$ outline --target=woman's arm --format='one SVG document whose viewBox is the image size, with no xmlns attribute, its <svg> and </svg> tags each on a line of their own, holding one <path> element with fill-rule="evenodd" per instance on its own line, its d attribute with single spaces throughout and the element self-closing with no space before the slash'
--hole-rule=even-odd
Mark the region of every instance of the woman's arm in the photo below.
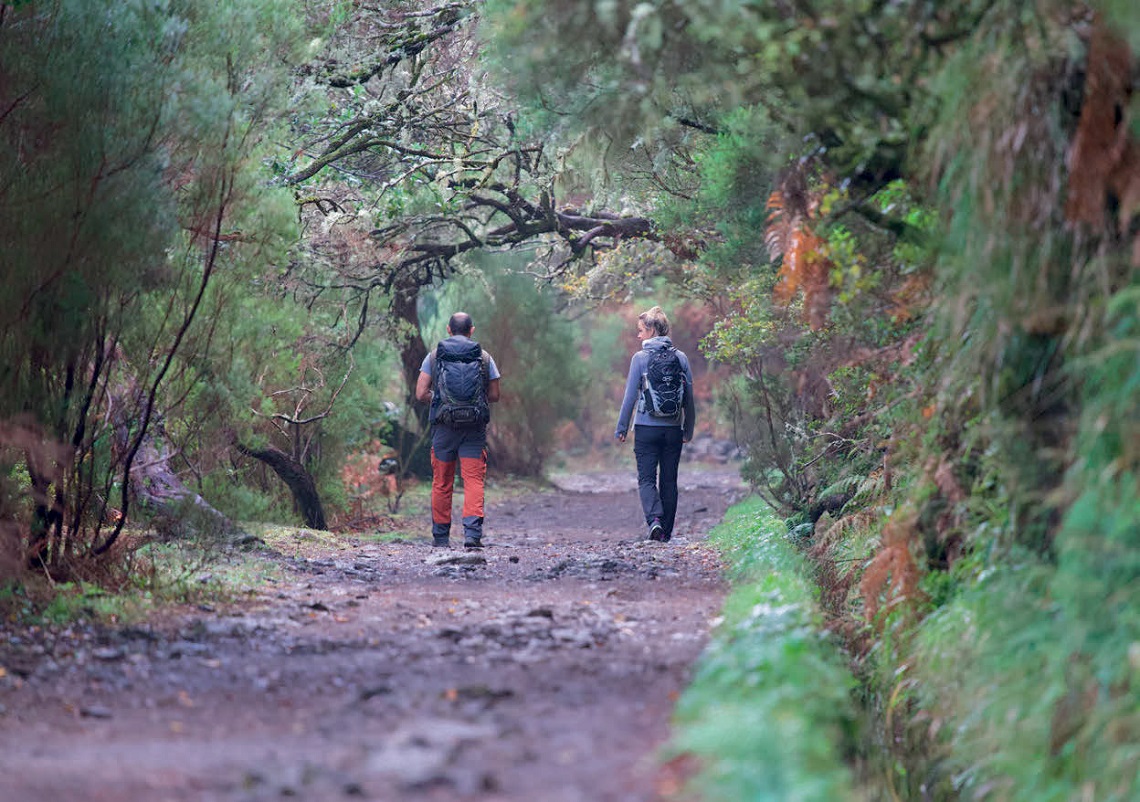
<svg viewBox="0 0 1140 802">
<path fill-rule="evenodd" d="M 631 358 L 630 368 L 627 377 L 624 396 L 615 432 L 615 438 L 621 442 L 625 442 L 636 402 L 642 373 L 639 359 L 640 351 Z"/>
</svg>

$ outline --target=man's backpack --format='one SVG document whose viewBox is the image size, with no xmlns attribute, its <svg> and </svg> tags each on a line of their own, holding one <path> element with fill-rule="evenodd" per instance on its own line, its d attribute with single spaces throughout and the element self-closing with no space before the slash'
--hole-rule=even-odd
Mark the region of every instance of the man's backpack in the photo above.
<svg viewBox="0 0 1140 802">
<path fill-rule="evenodd" d="M 440 342 L 434 355 L 432 370 L 435 392 L 435 406 L 432 422 L 442 424 L 457 429 L 479 429 L 490 421 L 490 409 L 486 393 L 489 376 L 487 360 L 479 344 L 473 341 L 450 338 Z"/>
<path fill-rule="evenodd" d="M 674 418 L 682 413 L 685 388 L 685 376 L 675 348 L 667 347 L 653 350 L 650 354 L 647 366 L 642 378 L 642 394 L 644 409 L 651 417 Z"/>
</svg>

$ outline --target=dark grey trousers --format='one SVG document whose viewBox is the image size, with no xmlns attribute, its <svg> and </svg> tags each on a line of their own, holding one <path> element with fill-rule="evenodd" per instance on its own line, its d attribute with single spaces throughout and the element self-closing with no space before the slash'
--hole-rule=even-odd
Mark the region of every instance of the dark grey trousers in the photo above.
<svg viewBox="0 0 1140 802">
<path fill-rule="evenodd" d="M 639 495 L 647 527 L 655 517 L 660 520 L 666 537 L 672 536 L 678 501 L 678 469 L 683 446 L 681 426 L 662 426 L 636 425 L 634 429 L 635 437 L 634 450 L 637 466 Z"/>
</svg>

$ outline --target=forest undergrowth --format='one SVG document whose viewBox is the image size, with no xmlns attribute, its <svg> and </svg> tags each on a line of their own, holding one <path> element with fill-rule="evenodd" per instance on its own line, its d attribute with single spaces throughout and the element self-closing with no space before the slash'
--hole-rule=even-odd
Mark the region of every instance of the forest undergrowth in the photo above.
<svg viewBox="0 0 1140 802">
<path fill-rule="evenodd" d="M 852 692 L 854 681 L 840 640 L 826 629 L 807 562 L 787 536 L 786 527 L 759 498 L 733 507 L 710 536 L 710 543 L 720 552 L 733 588 L 689 686 L 678 701 L 668 754 L 696 756 L 700 769 L 692 785 L 704 800 L 749 800 L 759 802 L 804 799 L 852 800 L 862 798 L 856 791 L 857 774 L 853 769 L 860 736 L 859 715 Z"/>
</svg>

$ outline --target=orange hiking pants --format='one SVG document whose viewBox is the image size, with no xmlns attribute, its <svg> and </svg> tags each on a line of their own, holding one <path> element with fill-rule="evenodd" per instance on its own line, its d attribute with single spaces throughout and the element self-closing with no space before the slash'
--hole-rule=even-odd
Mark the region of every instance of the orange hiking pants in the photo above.
<svg viewBox="0 0 1140 802">
<path fill-rule="evenodd" d="M 432 532 L 435 539 L 449 536 L 451 526 L 454 485 L 457 463 L 463 482 L 463 500 L 462 517 L 465 538 L 479 540 L 482 536 L 484 513 L 484 488 L 486 473 L 486 450 L 482 451 L 478 457 L 473 457 L 458 455 L 456 460 L 446 461 L 438 458 L 433 447 L 431 457 L 433 474 L 431 498 L 432 518 Z"/>
</svg>

